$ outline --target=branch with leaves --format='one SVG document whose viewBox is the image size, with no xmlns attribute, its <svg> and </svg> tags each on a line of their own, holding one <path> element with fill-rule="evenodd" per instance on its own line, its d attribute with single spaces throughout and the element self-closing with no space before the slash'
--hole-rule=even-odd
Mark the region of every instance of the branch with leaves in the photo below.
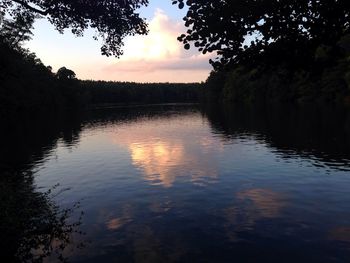
<svg viewBox="0 0 350 263">
<path fill-rule="evenodd" d="M 79 1 L 63 0 L 51 1 L 53 0 L 0 0 L 0 9 L 9 17 L 14 21 L 19 17 L 30 17 L 34 19 L 39 18 L 46 18 L 62 34 L 66 29 L 70 29 L 72 33 L 81 37 L 88 28 L 94 29 L 96 33 L 94 39 L 101 39 L 103 43 L 101 49 L 102 54 L 108 56 L 114 55 L 118 57 L 123 54 L 122 47 L 124 38 L 129 35 L 144 34 L 148 33 L 147 25 L 145 19 L 141 18 L 137 11 L 140 7 L 148 5 L 148 0 L 83 0 Z"/>
<path fill-rule="evenodd" d="M 325 1 L 315 0 L 273 0 L 219 0 L 215 1 L 209 0 L 173 0 L 173 4 L 177 5 L 181 9 L 187 5 L 188 9 L 187 14 L 184 18 L 185 26 L 189 29 L 178 38 L 188 50 L 192 45 L 204 53 L 214 52 L 219 55 L 211 64 L 217 68 L 234 65 L 247 62 L 251 63 L 263 57 L 273 60 L 281 60 L 281 57 L 292 60 L 298 60 L 302 63 L 313 56 L 317 47 L 321 45 L 334 46 L 342 37 L 350 32 L 350 6 L 347 0 L 329 0 Z"/>
</svg>

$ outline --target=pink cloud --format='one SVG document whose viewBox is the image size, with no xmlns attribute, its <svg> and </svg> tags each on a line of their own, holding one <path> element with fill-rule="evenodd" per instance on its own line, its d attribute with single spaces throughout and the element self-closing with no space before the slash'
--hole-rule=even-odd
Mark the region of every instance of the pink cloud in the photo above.
<svg viewBox="0 0 350 263">
<path fill-rule="evenodd" d="M 187 50 L 184 49 L 182 43 L 178 42 L 177 38 L 181 33 L 187 31 L 180 21 L 170 19 L 163 11 L 158 9 L 155 13 L 153 19 L 149 22 L 150 33 L 146 36 L 139 36 L 128 39 L 125 46 L 125 54 L 121 59 L 110 64 L 102 67 L 100 73 L 103 75 L 109 75 L 114 80 L 142 81 L 146 82 L 155 81 L 168 81 L 185 82 L 204 81 L 210 72 L 211 67 L 208 61 L 213 56 L 209 55 L 203 55 L 195 49 Z M 165 75 L 171 79 L 164 79 Z"/>
<path fill-rule="evenodd" d="M 121 61 L 115 64 L 104 67 L 104 71 L 113 73 L 117 71 L 122 72 L 150 72 L 166 70 L 187 70 L 200 71 L 204 70 L 207 71 L 211 69 L 211 67 L 208 62 L 210 57 L 206 56 L 196 56 L 198 57 L 180 58 L 172 58 L 165 60 L 154 60 L 150 61 L 144 60 L 140 60 L 129 62 L 131 61 Z"/>
</svg>

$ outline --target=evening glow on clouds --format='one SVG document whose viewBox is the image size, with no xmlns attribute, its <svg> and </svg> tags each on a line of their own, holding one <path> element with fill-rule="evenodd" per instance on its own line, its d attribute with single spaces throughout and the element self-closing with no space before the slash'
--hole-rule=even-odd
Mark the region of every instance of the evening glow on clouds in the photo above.
<svg viewBox="0 0 350 263">
<path fill-rule="evenodd" d="M 28 45 L 29 49 L 36 53 L 46 65 L 51 65 L 55 71 L 61 66 L 65 66 L 71 69 L 77 73 L 78 78 L 84 79 L 105 80 L 125 81 L 146 82 L 194 82 L 205 81 L 211 69 L 209 62 L 210 56 L 202 54 L 195 49 L 185 50 L 180 42 L 176 38 L 186 30 L 180 17 L 169 10 L 177 10 L 174 6 L 166 11 L 156 6 L 148 6 L 154 12 L 148 15 L 149 34 L 145 36 L 136 36 L 125 38 L 124 55 L 119 59 L 112 57 L 108 58 L 101 55 L 99 48 L 101 43 L 92 40 L 93 32 L 88 31 L 83 38 L 76 38 L 67 30 L 63 36 L 56 32 L 48 22 L 41 20 L 35 24 L 34 38 Z"/>
<path fill-rule="evenodd" d="M 188 82 L 205 80 L 208 75 L 210 68 L 208 61 L 210 57 L 202 55 L 197 50 L 188 51 L 183 48 L 182 44 L 177 41 L 177 37 L 185 30 L 181 22 L 170 19 L 162 10 L 157 9 L 152 20 L 150 21 L 149 26 L 150 33 L 146 36 L 136 36 L 128 39 L 125 44 L 125 52 L 119 61 L 115 61 L 104 69 L 106 75 L 123 73 L 127 79 L 137 79 L 137 81 L 171 81 L 180 82 L 184 81 Z"/>
<path fill-rule="evenodd" d="M 178 43 L 174 39 L 178 34 L 181 29 L 181 23 L 175 21 L 171 21 L 167 15 L 161 9 L 157 9 L 152 20 L 149 25 L 150 33 L 146 36 L 136 36 L 128 39 L 125 49 L 125 53 L 122 59 L 127 60 L 140 60 L 138 59 L 154 60 L 167 58 L 173 56 L 179 56 L 181 52 Z"/>
</svg>

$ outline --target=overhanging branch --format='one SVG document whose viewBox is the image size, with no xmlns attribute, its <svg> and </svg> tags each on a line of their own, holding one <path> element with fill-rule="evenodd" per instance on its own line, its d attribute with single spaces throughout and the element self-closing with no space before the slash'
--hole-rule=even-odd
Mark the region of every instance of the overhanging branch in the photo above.
<svg viewBox="0 0 350 263">
<path fill-rule="evenodd" d="M 49 10 L 44 10 L 38 9 L 30 5 L 26 2 L 19 0 L 12 0 L 12 1 L 21 5 L 27 9 L 31 10 L 32 11 L 42 15 L 45 16 L 48 14 Z"/>
</svg>

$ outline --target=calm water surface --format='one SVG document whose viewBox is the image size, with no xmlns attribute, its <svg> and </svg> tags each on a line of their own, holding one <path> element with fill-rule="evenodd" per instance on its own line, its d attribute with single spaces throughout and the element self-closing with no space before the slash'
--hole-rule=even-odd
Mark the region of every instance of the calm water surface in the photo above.
<svg viewBox="0 0 350 263">
<path fill-rule="evenodd" d="M 85 120 L 76 121 L 69 132 L 63 131 L 49 141 L 32 147 L 26 164 L 34 173 L 36 186 L 42 192 L 57 184 L 61 190 L 54 200 L 62 207 L 71 207 L 76 201 L 82 204 L 76 213 L 84 212 L 80 228 L 86 235 L 76 235 L 73 239 L 84 242 L 86 247 L 79 249 L 68 249 L 65 253 L 71 262 L 350 262 L 350 161 L 347 119 L 340 122 L 331 117 L 312 118 L 303 113 L 280 116 L 275 112 L 263 117 L 240 112 L 223 113 L 218 111 L 202 111 L 193 107 L 169 106 L 149 109 L 143 107 L 95 112 Z M 46 136 L 44 131 L 38 137 Z"/>
</svg>

